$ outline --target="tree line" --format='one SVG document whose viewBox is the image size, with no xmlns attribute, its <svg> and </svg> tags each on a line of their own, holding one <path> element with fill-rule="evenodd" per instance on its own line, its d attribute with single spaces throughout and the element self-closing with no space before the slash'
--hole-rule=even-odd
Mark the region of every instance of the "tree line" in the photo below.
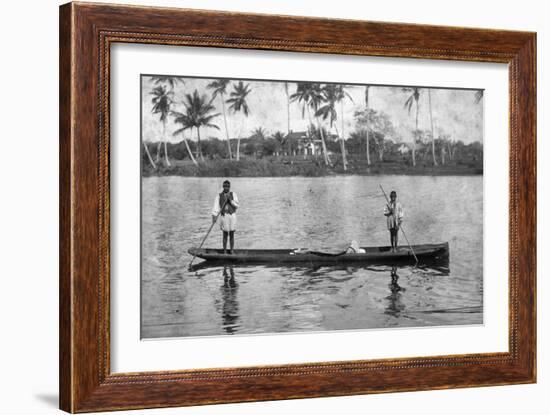
<svg viewBox="0 0 550 415">
<path fill-rule="evenodd" d="M 371 153 L 376 154 L 381 162 L 388 151 L 403 153 L 402 144 L 398 142 L 395 128 L 388 114 L 371 107 L 369 98 L 373 85 L 355 86 L 309 82 L 298 82 L 292 93 L 288 82 L 284 83 L 287 112 L 287 132 L 277 131 L 270 135 L 261 127 L 255 128 L 245 140 L 245 148 L 241 150 L 241 137 L 231 140 L 227 123 L 227 113 L 239 116 L 244 123 L 251 112 L 248 100 L 253 90 L 250 83 L 220 79 L 212 80 L 206 87 L 207 93 L 196 90 L 178 97 L 184 108 L 180 113 L 173 108 L 176 101 L 174 88 L 177 83 L 186 83 L 182 78 L 171 76 L 151 76 L 153 87 L 151 93 L 152 113 L 157 114 L 161 129 L 161 138 L 156 144 L 156 149 L 152 149 L 143 141 L 146 159 L 155 170 L 163 158 L 165 166 L 171 166 L 169 153 L 179 147 L 169 144 L 166 135 L 167 124 L 170 120 L 179 126 L 173 134 L 180 137 L 189 159 L 196 165 L 205 160 L 203 153 L 238 161 L 242 155 L 269 156 L 281 154 L 294 154 L 297 145 L 291 141 L 290 116 L 290 103 L 298 103 L 303 119 L 307 116 L 308 124 L 307 138 L 311 141 L 320 142 L 322 161 L 328 166 L 334 166 L 330 155 L 339 154 L 344 172 L 348 168 L 348 151 L 357 154 L 364 152 L 367 165 L 371 165 Z M 403 108 L 415 120 L 415 128 L 412 132 L 411 146 L 406 149 L 411 165 L 416 166 L 419 145 L 422 151 L 422 159 L 426 159 L 426 147 L 431 149 L 431 161 L 434 166 L 454 159 L 457 149 L 466 148 L 463 142 L 454 140 L 442 130 L 436 135 L 433 118 L 431 88 L 405 87 L 400 89 L 403 94 Z M 353 101 L 348 88 L 364 88 L 364 107 L 354 113 L 356 128 L 345 137 L 344 104 L 346 100 Z M 221 139 L 211 138 L 201 142 L 201 129 L 208 128 L 220 130 L 218 123 L 220 116 L 223 120 L 225 135 L 225 151 L 220 148 Z M 422 94 L 427 94 L 430 126 L 427 130 L 418 129 L 419 101 Z M 187 130 L 197 132 L 197 142 L 190 141 L 184 136 Z M 474 91 L 473 102 L 478 105 L 483 97 L 483 90 Z M 221 112 L 217 112 L 215 103 L 219 104 Z M 482 144 L 478 143 L 479 150 L 482 155 Z"/>
</svg>

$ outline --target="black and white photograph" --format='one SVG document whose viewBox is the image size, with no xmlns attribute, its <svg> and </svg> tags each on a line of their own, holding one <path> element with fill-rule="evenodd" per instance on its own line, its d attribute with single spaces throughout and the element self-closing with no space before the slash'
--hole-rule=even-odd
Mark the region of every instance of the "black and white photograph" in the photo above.
<svg viewBox="0 0 550 415">
<path fill-rule="evenodd" d="M 3 411 L 5 415 L 115 412 L 160 415 L 364 415 L 366 411 L 416 415 L 460 415 L 489 412 L 500 415 L 537 414 L 550 404 L 549 324 L 550 256 L 549 186 L 550 118 L 545 116 L 549 107 L 550 29 L 545 1 L 491 3 L 469 0 L 450 5 L 433 0 L 388 2 L 267 0 L 259 1 L 188 0 L 58 1 L 4 2 L 2 77 L 4 81 L 1 234 L 3 267 L 2 332 Z"/>
<path fill-rule="evenodd" d="M 476 325 L 484 323 L 483 248 L 484 89 L 415 85 L 383 85 L 366 82 L 356 84 L 278 79 L 203 78 L 181 74 L 142 74 L 140 79 L 141 99 L 141 339 L 315 332 Z"/>
</svg>

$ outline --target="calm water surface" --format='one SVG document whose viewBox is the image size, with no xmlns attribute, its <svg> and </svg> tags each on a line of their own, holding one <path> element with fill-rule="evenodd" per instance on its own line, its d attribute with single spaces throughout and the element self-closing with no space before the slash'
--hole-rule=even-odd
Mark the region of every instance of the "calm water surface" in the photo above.
<svg viewBox="0 0 550 415">
<path fill-rule="evenodd" d="M 201 267 L 190 272 L 187 266 L 191 259 L 187 248 L 198 245 L 211 224 L 210 214 L 214 198 L 221 188 L 222 178 L 160 177 L 144 178 L 142 184 L 142 311 L 141 334 L 143 338 L 311 331 L 467 324 L 482 324 L 483 276 L 482 262 L 483 224 L 482 176 L 447 177 L 391 176 L 337 176 L 320 178 L 232 178 L 232 190 L 238 194 L 240 202 L 236 248 L 268 248 L 327 247 L 345 244 L 354 238 L 363 246 L 389 245 L 389 237 L 383 212 L 384 200 L 378 186 L 380 182 L 387 190 L 395 189 L 405 210 L 405 229 L 411 244 L 450 242 L 450 263 L 448 269 L 357 265 L 333 267 L 227 266 Z M 216 225 L 204 246 L 221 248 L 221 233 Z M 401 235 L 399 244 L 406 244 Z"/>
</svg>

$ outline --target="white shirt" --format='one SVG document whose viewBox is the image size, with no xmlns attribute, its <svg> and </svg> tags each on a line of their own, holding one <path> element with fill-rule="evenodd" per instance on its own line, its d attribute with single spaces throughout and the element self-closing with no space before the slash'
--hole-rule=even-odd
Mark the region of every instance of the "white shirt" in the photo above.
<svg viewBox="0 0 550 415">
<path fill-rule="evenodd" d="M 212 210 L 212 216 L 217 216 L 220 212 L 219 194 L 217 194 L 215 198 Z M 235 192 L 231 192 L 233 193 L 233 200 L 228 202 L 232 205 L 235 209 L 239 207 L 239 203 L 237 195 Z"/>
<path fill-rule="evenodd" d="M 395 203 L 390 202 L 389 207 L 387 203 L 384 208 L 384 215 L 385 215 L 389 214 L 390 210 L 390 206 L 393 210 L 393 215 L 392 215 L 388 216 L 391 218 L 393 216 L 400 222 L 403 220 L 404 215 L 404 211 L 402 205 L 398 202 L 393 202 Z"/>
</svg>

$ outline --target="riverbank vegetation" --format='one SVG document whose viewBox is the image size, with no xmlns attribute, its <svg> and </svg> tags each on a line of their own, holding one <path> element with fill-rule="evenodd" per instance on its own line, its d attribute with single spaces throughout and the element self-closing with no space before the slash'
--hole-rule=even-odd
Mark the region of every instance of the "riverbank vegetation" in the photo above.
<svg viewBox="0 0 550 415">
<path fill-rule="evenodd" d="M 322 155 L 293 155 L 289 156 L 282 152 L 280 142 L 273 138 L 258 139 L 254 138 L 242 140 L 243 155 L 239 161 L 227 157 L 227 144 L 223 141 L 215 138 L 201 141 L 203 152 L 208 155 L 201 163 L 194 163 L 189 155 L 187 146 L 193 155 L 196 144 L 192 142 L 169 143 L 167 147 L 172 159 L 170 166 L 161 163 L 155 170 L 149 165 L 145 152 L 142 158 L 142 175 L 150 176 L 180 175 L 184 176 L 227 177 L 236 177 L 321 176 L 337 174 L 353 174 L 366 175 L 389 174 L 426 175 L 474 175 L 483 173 L 483 150 L 479 143 L 465 144 L 460 142 L 450 145 L 444 141 L 436 141 L 435 150 L 441 151 L 442 146 L 446 146 L 451 154 L 444 164 L 434 165 L 430 162 L 431 146 L 424 146 L 422 151 L 417 151 L 416 165 L 412 165 L 408 154 L 401 154 L 399 143 L 385 143 L 383 151 L 377 151 L 376 145 L 372 145 L 373 158 L 370 163 L 361 155 L 365 153 L 363 137 L 355 136 L 347 139 L 348 150 L 347 165 L 345 170 L 340 159 L 336 158 L 330 166 L 325 163 Z M 330 142 L 328 153 L 333 156 L 338 154 L 331 151 L 339 147 L 338 143 Z M 152 146 L 152 156 L 156 156 L 156 146 Z"/>
<path fill-rule="evenodd" d="M 483 174 L 483 144 L 478 141 L 466 143 L 451 136 L 441 124 L 434 128 L 431 88 L 405 87 L 399 89 L 402 99 L 402 109 L 411 118 L 409 137 L 403 137 L 403 130 L 397 128 L 388 114 L 372 106 L 370 97 L 374 88 L 383 88 L 371 85 L 355 86 L 306 82 L 289 83 L 283 81 L 287 121 L 287 131 L 268 131 L 262 126 L 247 126 L 244 133 L 235 138 L 230 137 L 227 122 L 228 114 L 239 119 L 246 126 L 249 115 L 254 109 L 249 104 L 249 97 L 256 92 L 250 83 L 223 79 L 211 80 L 203 91 L 196 89 L 177 94 L 174 87 L 178 84 L 185 85 L 185 78 L 166 76 L 150 76 L 149 109 L 156 117 L 160 133 L 156 140 L 142 140 L 142 175 L 147 176 L 177 175 L 192 176 L 318 176 L 337 174 L 416 174 L 439 175 Z M 353 100 L 348 88 L 363 88 L 362 105 L 355 104 L 353 115 L 354 130 L 344 131 L 344 103 Z M 295 132 L 290 129 L 290 105 L 300 109 L 302 118 L 308 122 L 307 131 Z M 422 96 L 428 104 L 425 114 L 429 115 L 428 129 L 419 129 L 419 101 Z M 484 91 L 471 91 L 471 105 L 480 105 Z M 167 123 L 176 125 L 171 138 L 167 137 Z M 195 140 L 188 139 L 187 132 L 196 132 Z"/>
</svg>

